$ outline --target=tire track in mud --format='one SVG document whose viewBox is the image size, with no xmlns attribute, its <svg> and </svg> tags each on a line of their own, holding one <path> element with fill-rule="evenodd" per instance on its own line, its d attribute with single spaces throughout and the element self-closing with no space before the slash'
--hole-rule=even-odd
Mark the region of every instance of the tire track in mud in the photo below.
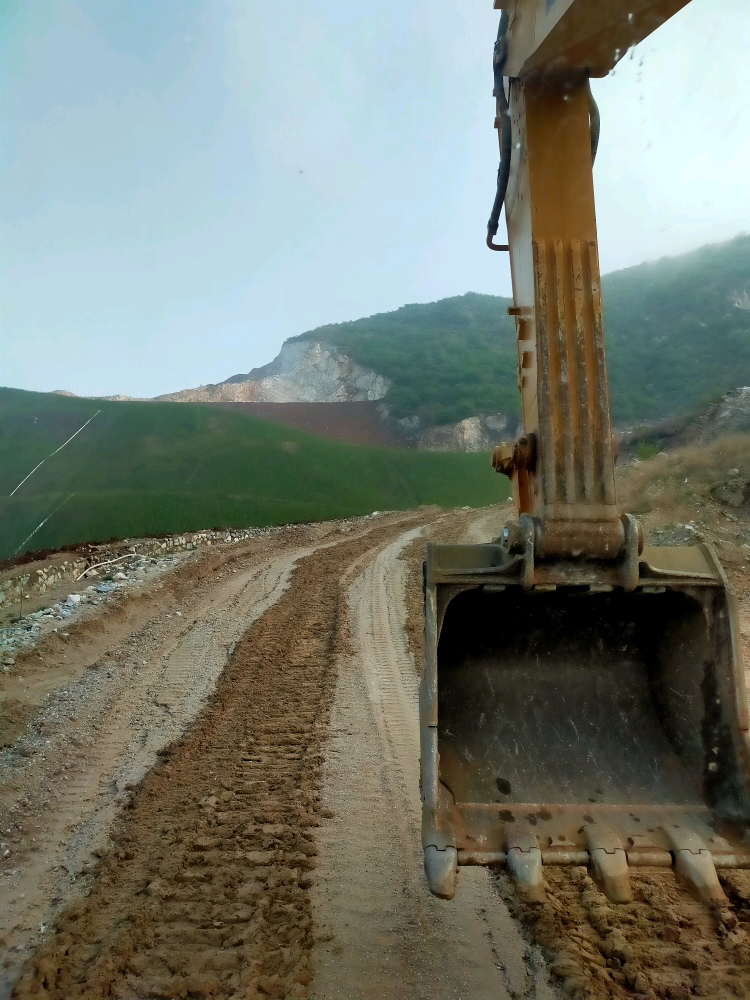
<svg viewBox="0 0 750 1000">
<path fill-rule="evenodd" d="M 11 791 L 14 787 L 22 792 L 21 802 L 46 812 L 46 826 L 36 829 L 33 848 L 26 858 L 19 879 L 6 879 L 6 897 L 10 902 L 3 915 L 5 956 L 4 984 L 0 979 L 0 996 L 7 996 L 24 948 L 37 928 L 51 924 L 65 903 L 85 890 L 87 877 L 99 853 L 106 847 L 110 825 L 127 797 L 127 789 L 139 781 L 156 760 L 160 750 L 180 734 L 199 711 L 226 662 L 230 646 L 283 593 L 296 558 L 312 551 L 311 546 L 299 547 L 240 574 L 220 589 L 216 607 L 204 609 L 165 646 L 154 648 L 148 661 L 139 661 L 114 673 L 108 668 L 85 698 L 72 702 L 72 711 L 61 713 L 56 703 L 38 721 L 50 738 L 42 759 L 20 757 L 3 774 L 4 811 L 12 816 Z"/>
<path fill-rule="evenodd" d="M 53 934 L 28 964 L 15 994 L 24 998 L 204 998 L 331 997 L 441 1000 L 566 995 L 579 998 L 634 997 L 682 1000 L 696 995 L 726 999 L 750 995 L 750 875 L 744 871 L 721 874 L 731 904 L 715 912 L 694 902 L 669 872 L 633 872 L 636 903 L 612 907 L 592 884 L 585 869 L 549 869 L 547 903 L 540 907 L 522 907 L 502 873 L 462 868 L 454 902 L 431 898 L 423 882 L 418 830 L 416 676 L 403 626 L 409 605 L 409 640 L 416 650 L 414 616 L 419 614 L 419 586 L 400 557 L 406 546 L 418 575 L 415 530 L 435 516 L 424 512 L 369 526 L 368 532 L 320 545 L 291 571 L 288 588 L 279 596 L 269 582 L 257 585 L 279 597 L 239 641 L 211 697 L 188 732 L 165 751 L 114 822 L 114 849 L 102 858 L 87 895 L 65 909 Z M 209 644 L 224 654 L 230 622 L 217 597 L 216 610 L 205 616 Z M 71 803 L 87 793 L 80 775 L 59 774 L 56 783 Z M 168 679 L 157 671 L 152 676 L 151 701 L 173 703 L 162 687 Z M 440 522 L 438 534 L 456 536 L 456 525 L 474 515 L 452 514 Z M 155 704 L 146 730 L 171 717 L 167 710 Z M 546 982 L 546 957 L 558 984 L 552 992 Z M 196 647 L 181 645 L 187 662 L 195 660 Z M 181 692 L 190 686 L 175 667 Z"/>
<path fill-rule="evenodd" d="M 422 531 L 414 528 L 374 555 L 349 587 L 349 611 L 355 653 L 341 660 L 325 756 L 321 802 L 331 818 L 322 823 L 317 838 L 319 857 L 313 884 L 313 908 L 320 935 L 313 952 L 314 976 L 311 991 L 313 998 L 423 998 L 433 1000 L 517 997 L 551 998 L 541 955 L 525 943 L 484 869 L 462 869 L 457 897 L 449 903 L 430 896 L 423 875 L 420 839 L 418 681 L 404 626 L 407 564 L 398 557 Z"/>
<path fill-rule="evenodd" d="M 344 592 L 338 582 L 342 570 L 372 548 L 385 544 L 404 527 L 429 520 L 429 513 L 397 517 L 354 538 L 320 547 L 294 568 L 288 588 L 239 641 L 211 699 L 189 731 L 167 750 L 135 791 L 113 827 L 114 850 L 102 860 L 88 895 L 65 910 L 51 939 L 34 956 L 14 993 L 19 997 L 283 997 L 304 997 L 310 976 L 308 959 L 312 938 L 308 877 L 317 851 L 311 829 L 317 825 L 319 752 L 335 682 L 335 662 L 349 641 Z"/>
</svg>

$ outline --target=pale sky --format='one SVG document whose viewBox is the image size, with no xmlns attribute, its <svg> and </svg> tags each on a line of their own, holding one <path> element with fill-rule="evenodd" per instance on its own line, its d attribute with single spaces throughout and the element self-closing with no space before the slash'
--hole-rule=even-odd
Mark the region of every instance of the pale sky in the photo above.
<svg viewBox="0 0 750 1000">
<path fill-rule="evenodd" d="M 483 246 L 498 165 L 490 57 L 499 15 L 486 0 L 3 0 L 0 10 L 0 149 L 1 292 L 0 384 L 30 389 L 147 396 L 216 381 L 270 361 L 286 337 L 319 326 L 470 291 L 509 294 L 508 260 Z M 603 118 L 595 176 L 602 266 L 609 271 L 750 231 L 750 0 L 695 0 L 624 59 L 611 76 L 593 85 Z"/>
</svg>

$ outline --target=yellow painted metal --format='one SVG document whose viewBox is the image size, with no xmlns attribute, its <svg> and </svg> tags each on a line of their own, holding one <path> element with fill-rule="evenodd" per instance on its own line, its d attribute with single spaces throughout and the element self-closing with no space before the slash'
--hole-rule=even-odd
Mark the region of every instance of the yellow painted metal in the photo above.
<svg viewBox="0 0 750 1000">
<path fill-rule="evenodd" d="M 592 77 L 605 76 L 630 47 L 641 41 L 685 5 L 690 0 L 506 0 L 496 0 L 494 8 L 507 10 L 510 16 L 509 38 L 509 52 L 504 75 L 523 79 L 538 70 L 546 74 L 580 72 Z"/>
<path fill-rule="evenodd" d="M 510 109 L 514 140 L 506 206 L 517 330 L 524 431 L 536 435 L 537 457 L 534 469 L 518 469 L 513 478 L 519 511 L 542 519 L 547 540 L 570 533 L 571 522 L 588 522 L 589 530 L 575 532 L 574 546 L 584 543 L 591 555 L 614 557 L 622 546 L 622 532 L 616 502 L 604 346 L 586 80 L 556 86 L 538 78 L 511 84 Z M 538 553 L 562 554 L 557 543 Z"/>
<path fill-rule="evenodd" d="M 750 866 L 750 724 L 740 648 L 737 603 L 711 547 L 644 548 L 641 528 L 631 515 L 618 516 L 608 398 L 592 167 L 589 76 L 605 72 L 624 50 L 674 13 L 686 0 L 507 0 L 511 30 L 498 38 L 496 76 L 508 78 L 512 145 L 505 203 L 512 273 L 524 434 L 494 449 L 494 468 L 512 478 L 518 515 L 491 544 L 428 545 L 425 573 L 425 667 L 420 687 L 422 830 L 426 878 L 433 894 L 452 897 L 459 865 L 505 863 L 524 898 L 543 901 L 543 864 L 590 864 L 592 876 L 613 903 L 630 900 L 629 866 L 672 864 L 699 897 L 714 904 L 725 900 L 715 867 Z M 506 103 L 497 97 L 502 150 L 508 147 Z M 497 204 L 487 228 L 492 242 Z"/>
<path fill-rule="evenodd" d="M 528 468 L 516 463 L 510 471 L 518 514 L 532 514 L 539 526 L 536 555 L 614 558 L 623 549 L 624 533 L 616 503 L 592 167 L 588 76 L 606 71 L 628 46 L 656 27 L 688 0 L 641 0 L 625 3 L 596 0 L 517 0 L 506 5 L 510 18 L 503 75 L 510 78 L 508 94 L 513 137 L 509 181 L 505 202 L 510 252 L 518 349 L 518 375 L 525 435 L 534 441 L 535 462 Z M 496 469 L 506 472 L 508 458 L 499 450 L 495 456 Z"/>
</svg>

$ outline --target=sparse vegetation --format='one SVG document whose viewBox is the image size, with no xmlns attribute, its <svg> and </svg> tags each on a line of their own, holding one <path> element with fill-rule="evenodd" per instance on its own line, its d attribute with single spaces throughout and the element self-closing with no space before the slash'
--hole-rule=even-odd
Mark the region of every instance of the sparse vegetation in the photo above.
<svg viewBox="0 0 750 1000">
<path fill-rule="evenodd" d="M 724 524 L 745 541 L 750 516 L 750 435 L 725 435 L 710 443 L 697 443 L 618 470 L 618 490 L 620 507 L 642 518 L 648 529 L 656 534 L 652 542 L 685 543 L 709 525 Z"/>
<path fill-rule="evenodd" d="M 644 441 L 638 441 L 636 445 L 636 456 L 641 461 L 646 461 L 654 457 L 658 454 L 658 447 L 654 444 Z"/>
</svg>

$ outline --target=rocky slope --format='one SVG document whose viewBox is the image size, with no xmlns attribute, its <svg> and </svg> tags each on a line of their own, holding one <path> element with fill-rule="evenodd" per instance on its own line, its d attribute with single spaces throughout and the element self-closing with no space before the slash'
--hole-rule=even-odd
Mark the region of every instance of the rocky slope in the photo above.
<svg viewBox="0 0 750 1000">
<path fill-rule="evenodd" d="M 285 342 L 279 354 L 273 361 L 246 374 L 235 375 L 220 383 L 157 396 L 158 401 L 227 403 L 314 404 L 372 402 L 383 399 L 392 383 L 389 379 L 355 361 L 337 348 L 322 341 L 299 340 Z M 466 418 L 456 423 L 424 428 L 418 417 L 395 420 L 389 417 L 388 408 L 384 405 L 378 408 L 385 427 L 390 426 L 394 439 L 405 445 L 427 450 L 477 452 L 488 451 L 507 433 L 508 417 L 502 414 L 485 414 Z M 274 420 L 273 412 L 263 412 L 269 419 Z"/>
<path fill-rule="evenodd" d="M 350 402 L 379 400 L 386 394 L 391 383 L 387 378 L 355 362 L 336 348 L 321 341 L 286 341 L 273 361 L 244 375 L 235 375 L 221 383 L 162 395 L 156 398 L 161 401 L 198 402 L 256 402 L 279 403 L 304 402 Z"/>
<path fill-rule="evenodd" d="M 469 417 L 456 423 L 425 429 L 419 434 L 418 445 L 420 449 L 440 451 L 487 452 L 502 440 L 512 436 L 508 418 L 502 414 L 484 414 L 479 416 Z"/>
<path fill-rule="evenodd" d="M 401 436 L 408 445 L 432 449 L 486 450 L 501 437 L 512 437 L 518 416 L 517 353 L 514 321 L 506 312 L 511 300 L 468 292 L 435 302 L 405 305 L 394 311 L 312 329 L 286 342 L 274 362 L 216 384 L 158 396 L 160 400 L 251 405 L 382 404 L 386 436 Z M 655 436 L 676 445 L 688 439 L 675 436 L 696 419 L 690 415 L 737 385 L 750 385 L 750 234 L 723 243 L 605 275 L 602 282 L 612 417 L 623 447 L 660 445 Z M 706 419 L 728 428 L 737 421 L 718 412 Z M 321 414 L 314 417 L 315 424 L 330 426 L 335 418 Z M 372 444 L 348 428 L 344 438 Z M 506 420 L 509 433 L 500 429 Z"/>
<path fill-rule="evenodd" d="M 749 434 L 750 430 L 750 386 L 740 386 L 726 393 L 704 410 L 682 417 L 675 417 L 653 424 L 620 429 L 617 433 L 621 454 L 625 457 L 649 458 L 661 451 L 668 451 L 698 442 L 710 442 L 723 435 Z"/>
</svg>

